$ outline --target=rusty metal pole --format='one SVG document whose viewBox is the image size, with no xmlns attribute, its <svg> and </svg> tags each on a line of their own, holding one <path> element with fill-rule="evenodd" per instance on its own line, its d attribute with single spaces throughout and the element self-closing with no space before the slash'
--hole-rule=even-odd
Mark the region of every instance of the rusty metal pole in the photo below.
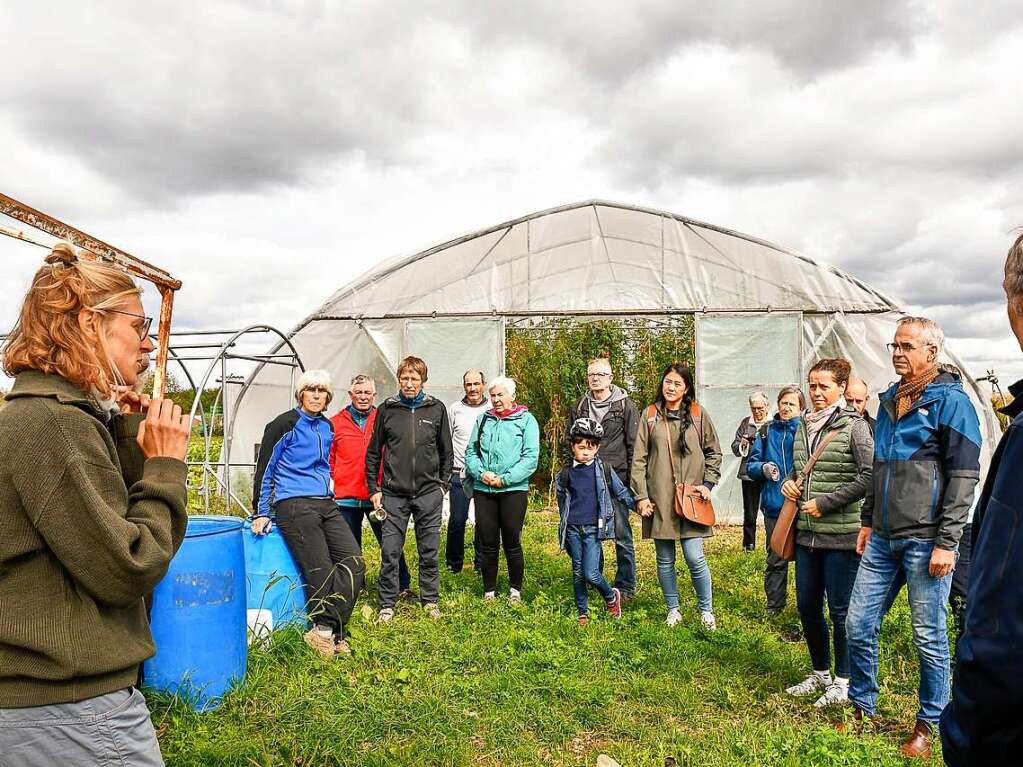
<svg viewBox="0 0 1023 767">
<path fill-rule="evenodd" d="M 167 377 L 166 373 L 170 341 L 170 332 L 173 308 L 174 290 L 169 287 L 160 287 L 161 301 L 157 339 L 157 356 L 153 382 L 153 396 L 162 398 L 166 392 Z"/>
</svg>

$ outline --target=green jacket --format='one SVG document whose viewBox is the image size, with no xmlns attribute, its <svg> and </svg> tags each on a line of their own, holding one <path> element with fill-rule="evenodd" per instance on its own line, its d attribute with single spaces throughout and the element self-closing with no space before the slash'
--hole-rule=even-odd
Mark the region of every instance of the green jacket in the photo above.
<svg viewBox="0 0 1023 767">
<path fill-rule="evenodd" d="M 489 492 L 507 492 L 528 490 L 530 477 L 536 471 L 539 455 L 539 427 L 534 416 L 524 408 L 502 419 L 488 412 L 480 414 L 472 430 L 466 450 L 464 463 L 466 474 L 474 479 L 474 491 Z M 487 471 L 499 474 L 504 485 L 498 489 L 483 484 L 479 478 Z"/>
<path fill-rule="evenodd" d="M 143 599 L 163 576 L 184 535 L 186 524 L 186 467 L 182 461 L 169 458 L 145 459 L 136 441 L 140 416 L 114 416 L 109 423 L 94 399 L 63 378 L 32 371 L 19 374 L 0 414 L 0 631 L 0 708 L 17 708 L 77 701 L 135 685 L 140 662 L 155 654 Z"/>
<path fill-rule="evenodd" d="M 868 425 L 854 409 L 847 408 L 835 412 L 818 435 L 814 449 L 829 432 L 839 432 L 827 446 L 811 472 L 803 488 L 803 500 L 816 499 L 821 516 L 816 518 L 800 512 L 797 519 L 797 530 L 829 535 L 856 533 L 860 527 L 860 507 L 872 477 L 873 444 Z M 793 446 L 793 479 L 809 461 L 811 453 L 804 417 L 798 427 Z"/>
</svg>

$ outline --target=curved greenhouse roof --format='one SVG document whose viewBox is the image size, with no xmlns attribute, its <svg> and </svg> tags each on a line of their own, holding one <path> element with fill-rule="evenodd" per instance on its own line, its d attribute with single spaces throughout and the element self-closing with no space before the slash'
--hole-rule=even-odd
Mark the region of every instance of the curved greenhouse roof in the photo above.
<svg viewBox="0 0 1023 767">
<path fill-rule="evenodd" d="M 669 213 L 604 201 L 592 200 L 541 211 L 445 242 L 416 254 L 386 261 L 336 292 L 310 319 L 496 314 L 503 315 L 621 313 L 661 313 L 665 311 L 745 311 L 788 310 L 849 313 L 899 311 L 899 307 L 887 297 L 844 272 L 750 236 Z"/>
</svg>

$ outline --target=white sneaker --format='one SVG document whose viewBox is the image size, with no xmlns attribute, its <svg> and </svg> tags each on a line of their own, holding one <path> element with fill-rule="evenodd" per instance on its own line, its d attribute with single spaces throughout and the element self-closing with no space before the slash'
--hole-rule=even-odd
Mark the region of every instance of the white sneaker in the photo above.
<svg viewBox="0 0 1023 767">
<path fill-rule="evenodd" d="M 816 692 L 826 689 L 833 681 L 829 671 L 819 672 L 815 671 L 801 682 L 786 689 L 787 694 L 798 697 L 810 695 Z"/>
<path fill-rule="evenodd" d="M 522 602 L 522 597 L 520 591 L 516 589 L 511 589 L 510 594 L 508 600 L 510 604 L 518 604 Z"/>
<path fill-rule="evenodd" d="M 394 612 L 393 608 L 382 608 L 379 612 L 376 623 L 378 624 L 387 623 L 391 621 L 394 617 Z"/>
<path fill-rule="evenodd" d="M 848 679 L 844 679 L 835 677 L 831 684 L 827 686 L 823 694 L 817 699 L 813 705 L 817 708 L 822 708 L 830 705 L 839 704 L 845 704 L 848 700 Z"/>
<path fill-rule="evenodd" d="M 701 624 L 703 628 L 708 631 L 716 631 L 716 619 L 712 612 L 708 611 L 703 611 L 701 614 Z"/>
<path fill-rule="evenodd" d="M 491 602 L 495 601 L 496 597 L 496 593 L 494 591 L 490 591 L 484 593 L 483 599 L 487 602 Z"/>
<path fill-rule="evenodd" d="M 668 613 L 665 621 L 666 625 L 673 627 L 682 622 L 682 614 L 678 608 L 672 608 Z"/>
</svg>

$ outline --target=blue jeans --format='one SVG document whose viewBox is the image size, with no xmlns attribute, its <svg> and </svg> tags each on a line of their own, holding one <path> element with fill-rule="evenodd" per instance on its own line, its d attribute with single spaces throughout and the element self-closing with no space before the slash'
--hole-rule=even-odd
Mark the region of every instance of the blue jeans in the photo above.
<svg viewBox="0 0 1023 767">
<path fill-rule="evenodd" d="M 448 521 L 445 554 L 446 565 L 451 572 L 460 572 L 464 565 L 465 531 L 468 519 L 469 508 L 471 499 L 465 495 L 462 485 L 459 471 L 455 470 L 452 474 L 449 495 L 449 509 L 450 513 Z M 480 547 L 478 537 L 479 526 L 477 524 L 474 528 L 474 566 L 478 572 L 480 569 Z"/>
<path fill-rule="evenodd" d="M 593 525 L 568 525 L 566 533 L 565 547 L 572 560 L 574 595 L 579 615 L 588 615 L 588 603 L 587 586 L 591 585 L 595 587 L 607 603 L 614 598 L 613 589 L 599 570 L 601 543 L 597 536 L 597 527 Z"/>
<path fill-rule="evenodd" d="M 702 537 L 681 539 L 682 551 L 688 567 L 696 594 L 700 612 L 712 612 L 712 587 L 711 574 L 703 550 Z M 676 553 L 675 540 L 654 539 L 655 546 L 658 578 L 668 610 L 679 608 L 679 601 L 676 570 Z"/>
<path fill-rule="evenodd" d="M 875 715 L 878 695 L 878 641 L 881 624 L 888 607 L 893 584 L 901 577 L 905 578 L 908 588 L 913 636 L 920 663 L 919 708 L 917 719 L 936 725 L 943 709 L 949 701 L 950 681 L 950 659 L 947 626 L 948 599 L 952 580 L 952 574 L 939 578 L 931 577 L 928 570 L 934 542 L 915 538 L 887 539 L 874 532 L 869 539 L 852 592 L 846 623 L 851 669 L 849 698 L 864 714 Z"/>
<path fill-rule="evenodd" d="M 618 500 L 612 499 L 615 506 L 615 536 L 616 570 L 614 585 L 622 594 L 631 597 L 636 593 L 636 560 L 632 529 L 630 523 L 630 509 Z"/>
<path fill-rule="evenodd" d="M 369 517 L 370 508 L 364 508 L 344 506 L 339 505 L 338 507 L 343 517 L 349 526 L 361 551 L 362 547 L 362 534 L 363 516 L 367 517 L 377 542 L 381 544 L 382 534 L 382 523 Z M 399 561 L 399 590 L 404 591 L 410 588 L 411 578 L 403 552 Z"/>
<path fill-rule="evenodd" d="M 831 671 L 831 659 L 828 625 L 824 616 L 824 601 L 826 596 L 831 620 L 834 649 L 835 676 L 847 679 L 849 675 L 849 656 L 847 644 L 846 621 L 851 592 L 856 578 L 859 559 L 854 550 L 825 550 L 796 545 L 796 581 L 797 605 L 813 668 L 817 671 Z"/>
</svg>

